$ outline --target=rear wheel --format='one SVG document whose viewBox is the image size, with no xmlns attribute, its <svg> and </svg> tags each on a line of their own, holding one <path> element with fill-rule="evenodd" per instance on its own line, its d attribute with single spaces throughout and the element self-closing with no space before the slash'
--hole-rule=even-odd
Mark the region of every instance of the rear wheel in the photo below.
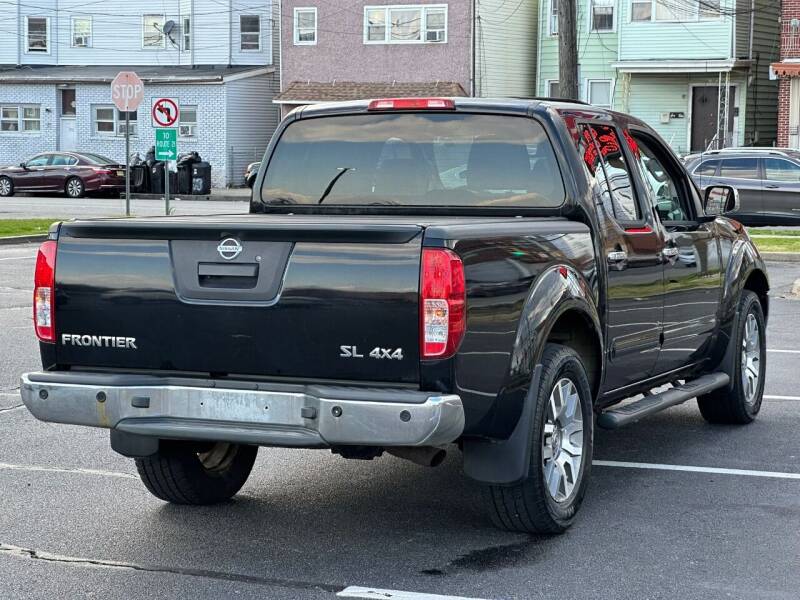
<svg viewBox="0 0 800 600">
<path fill-rule="evenodd" d="M 590 384 L 580 357 L 573 349 L 558 344 L 548 344 L 542 358 L 543 369 L 536 401 L 529 467 L 529 477 L 523 482 L 510 486 L 489 486 L 486 490 L 486 501 L 494 525 L 506 530 L 533 533 L 561 533 L 572 524 L 584 497 L 591 463 L 593 439 L 593 416 Z"/>
<path fill-rule="evenodd" d="M 219 503 L 233 497 L 245 483 L 252 469 L 258 450 L 257 446 L 222 443 L 215 443 L 202 445 L 186 442 L 162 441 L 158 453 L 148 457 L 135 459 L 140 478 L 151 493 L 161 499 L 171 503 L 199 505 Z"/>
<path fill-rule="evenodd" d="M 716 424 L 746 424 L 752 422 L 760 410 L 763 396 L 766 362 L 765 322 L 762 308 L 757 295 L 746 289 L 742 294 L 737 312 L 739 317 L 730 343 L 735 344 L 738 355 L 735 361 L 731 387 L 727 386 L 698 398 L 698 404 L 701 414 L 708 422 Z"/>
<path fill-rule="evenodd" d="M 14 195 L 14 187 L 13 182 L 10 178 L 6 176 L 2 176 L 0 179 L 0 197 L 6 197 Z"/>
<path fill-rule="evenodd" d="M 65 193 L 68 197 L 73 198 L 80 198 L 84 195 L 85 191 L 85 186 L 83 182 L 80 178 L 76 177 L 71 177 L 66 181 L 65 188 Z"/>
</svg>

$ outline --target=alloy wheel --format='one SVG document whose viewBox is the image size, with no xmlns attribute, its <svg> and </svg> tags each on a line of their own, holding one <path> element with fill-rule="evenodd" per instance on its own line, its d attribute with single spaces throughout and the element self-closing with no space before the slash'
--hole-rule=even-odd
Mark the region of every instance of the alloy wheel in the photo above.
<svg viewBox="0 0 800 600">
<path fill-rule="evenodd" d="M 0 178 L 0 196 L 6 196 L 10 195 L 12 188 L 12 184 L 9 179 L 4 177 L 5 178 Z"/>
<path fill-rule="evenodd" d="M 71 197 L 75 198 L 79 197 L 82 193 L 82 184 L 80 180 L 76 179 L 71 179 L 67 185 L 67 194 Z"/>
<path fill-rule="evenodd" d="M 741 367 L 742 387 L 746 402 L 751 405 L 755 402 L 759 385 L 761 374 L 761 352 L 760 329 L 758 322 L 753 312 L 747 314 L 742 342 Z"/>
<path fill-rule="evenodd" d="M 581 409 L 581 401 L 576 385 L 568 378 L 561 378 L 555 385 L 550 395 L 546 414 L 542 444 L 542 456 L 545 484 L 550 495 L 556 502 L 563 502 L 569 499 L 575 490 L 580 477 L 583 449 L 583 419 Z"/>
</svg>

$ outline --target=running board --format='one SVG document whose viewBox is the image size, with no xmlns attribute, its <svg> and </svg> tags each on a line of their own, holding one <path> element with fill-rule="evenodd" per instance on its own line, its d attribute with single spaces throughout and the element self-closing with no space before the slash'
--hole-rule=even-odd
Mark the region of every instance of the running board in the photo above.
<svg viewBox="0 0 800 600">
<path fill-rule="evenodd" d="M 656 394 L 648 395 L 637 401 L 618 408 L 605 411 L 598 416 L 597 425 L 605 429 L 617 429 L 651 415 L 727 385 L 730 380 L 728 373 L 714 372 Z"/>
</svg>

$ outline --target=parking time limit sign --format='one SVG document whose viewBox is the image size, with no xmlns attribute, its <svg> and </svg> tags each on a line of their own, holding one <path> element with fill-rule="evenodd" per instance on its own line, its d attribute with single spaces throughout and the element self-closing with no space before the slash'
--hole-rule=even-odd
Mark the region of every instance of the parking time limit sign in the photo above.
<svg viewBox="0 0 800 600">
<path fill-rule="evenodd" d="M 158 161 L 171 161 L 177 158 L 177 128 L 159 128 L 155 130 L 155 159 Z"/>
</svg>

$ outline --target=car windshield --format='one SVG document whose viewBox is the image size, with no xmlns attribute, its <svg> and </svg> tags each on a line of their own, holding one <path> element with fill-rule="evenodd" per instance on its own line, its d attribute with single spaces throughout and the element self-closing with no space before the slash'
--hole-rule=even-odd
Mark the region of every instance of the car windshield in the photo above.
<svg viewBox="0 0 800 600">
<path fill-rule="evenodd" d="M 98 154 L 82 153 L 81 156 L 85 158 L 90 163 L 99 165 L 106 164 L 116 164 L 117 161 L 115 161 L 107 157 Z"/>
<path fill-rule="evenodd" d="M 336 116 L 304 119 L 289 125 L 281 137 L 268 165 L 261 195 L 264 204 L 413 205 L 464 207 L 557 207 L 563 203 L 565 195 L 562 179 L 552 146 L 541 125 L 530 118 L 509 116 L 456 113 L 382 113 L 351 116 Z"/>
</svg>

